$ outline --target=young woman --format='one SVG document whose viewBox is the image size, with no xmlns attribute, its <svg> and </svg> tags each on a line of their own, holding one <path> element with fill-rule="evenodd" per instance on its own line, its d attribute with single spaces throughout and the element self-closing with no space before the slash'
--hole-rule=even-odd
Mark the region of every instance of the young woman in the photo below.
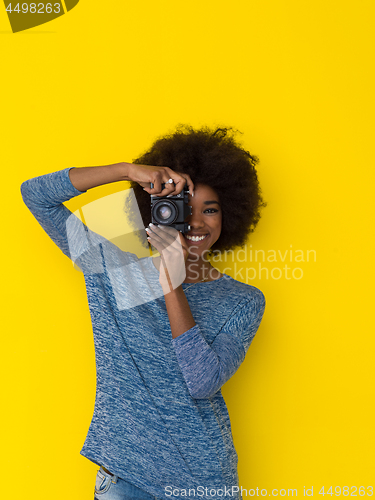
<svg viewBox="0 0 375 500">
<path fill-rule="evenodd" d="M 208 255 L 243 246 L 259 220 L 263 202 L 255 168 L 258 159 L 239 146 L 230 129 L 196 129 L 181 126 L 172 134 L 157 140 L 145 154 L 132 162 L 99 167 L 70 168 L 28 180 L 21 187 L 24 201 L 44 229 L 65 254 L 79 265 L 84 274 L 93 327 L 97 368 L 97 384 L 94 414 L 81 454 L 99 466 L 95 488 L 95 500 L 159 499 L 179 496 L 191 498 L 240 498 L 237 470 L 237 456 L 233 443 L 229 416 L 220 388 L 238 369 L 260 324 L 265 306 L 265 298 L 260 290 L 221 273 L 211 265 Z M 100 184 L 130 180 L 146 230 L 143 238 L 159 251 L 160 257 L 137 258 L 133 253 L 121 251 L 117 246 L 92 232 L 64 206 L 63 202 Z M 191 229 L 184 235 L 170 226 L 151 225 L 150 195 L 163 196 L 180 194 L 186 184 L 189 189 L 189 203 L 193 212 L 187 219 Z"/>
</svg>

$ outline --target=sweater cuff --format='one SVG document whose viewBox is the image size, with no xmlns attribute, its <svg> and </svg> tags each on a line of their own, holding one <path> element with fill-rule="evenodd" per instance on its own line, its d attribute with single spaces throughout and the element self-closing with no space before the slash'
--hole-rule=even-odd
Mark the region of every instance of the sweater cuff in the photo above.
<svg viewBox="0 0 375 500">
<path fill-rule="evenodd" d="M 191 348 L 189 350 L 196 348 L 202 341 L 206 344 L 206 342 L 201 333 L 198 325 L 194 325 L 194 326 L 182 334 L 177 337 L 172 339 L 172 343 L 176 351 L 176 352 L 180 352 L 187 348 Z"/>
<path fill-rule="evenodd" d="M 77 196 L 80 194 L 88 192 L 86 191 L 81 191 L 75 188 L 70 179 L 69 172 L 72 169 L 77 167 L 69 167 L 65 169 L 60 172 L 64 175 L 65 175 L 66 179 L 63 177 L 63 179 L 67 181 L 66 182 L 67 188 L 69 185 L 69 189 L 75 194 L 71 197 Z"/>
</svg>

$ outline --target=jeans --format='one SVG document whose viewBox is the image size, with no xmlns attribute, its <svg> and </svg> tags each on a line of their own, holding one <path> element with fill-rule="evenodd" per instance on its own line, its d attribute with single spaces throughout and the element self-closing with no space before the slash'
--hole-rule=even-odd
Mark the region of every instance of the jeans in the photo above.
<svg viewBox="0 0 375 500">
<path fill-rule="evenodd" d="M 150 494 L 115 475 L 111 475 L 106 472 L 100 467 L 97 473 L 95 487 L 95 493 L 94 500 L 158 500 L 157 498 Z"/>
</svg>

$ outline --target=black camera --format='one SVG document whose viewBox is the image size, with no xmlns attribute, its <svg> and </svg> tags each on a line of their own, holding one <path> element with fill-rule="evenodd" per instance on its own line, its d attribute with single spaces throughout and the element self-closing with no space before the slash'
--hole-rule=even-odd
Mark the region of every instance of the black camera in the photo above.
<svg viewBox="0 0 375 500">
<path fill-rule="evenodd" d="M 185 185 L 183 191 L 179 194 L 168 197 L 166 196 L 162 197 L 151 195 L 151 222 L 154 224 L 171 226 L 183 233 L 190 231 L 190 225 L 183 221 L 192 213 L 191 208 L 188 204 L 188 199 L 189 189 Z M 166 184 L 162 184 L 162 188 L 163 190 Z M 153 187 L 153 183 L 151 183 L 151 190 Z"/>
</svg>

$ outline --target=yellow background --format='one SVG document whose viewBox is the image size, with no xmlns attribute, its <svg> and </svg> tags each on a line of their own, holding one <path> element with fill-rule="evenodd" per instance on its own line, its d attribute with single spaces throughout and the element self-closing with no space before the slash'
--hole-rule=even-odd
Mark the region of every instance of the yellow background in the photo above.
<svg viewBox="0 0 375 500">
<path fill-rule="evenodd" d="M 95 392 L 95 365 L 93 341 L 83 278 L 47 237 L 23 204 L 18 187 L 25 179 L 71 166 L 101 165 L 134 159 L 158 136 L 173 129 L 176 123 L 232 125 L 243 132 L 242 143 L 261 160 L 258 170 L 267 209 L 249 242 L 254 250 L 316 250 L 316 262 L 289 264 L 303 269 L 303 279 L 255 279 L 250 282 L 264 292 L 267 303 L 265 317 L 243 365 L 222 391 L 228 404 L 239 461 L 240 484 L 245 488 L 298 488 L 298 496 L 303 496 L 303 487 L 314 487 L 315 498 L 322 486 L 374 486 L 374 200 L 374 1 L 341 1 L 253 0 L 172 2 L 168 0 L 142 2 L 83 0 L 69 13 L 45 25 L 12 35 L 4 7 L 0 9 L 1 79 L 2 307 L 1 377 L 2 387 L 1 498 L 19 498 L 92 500 L 97 467 L 79 454 L 92 416 Z M 271 269 L 285 265 L 279 261 L 261 264 Z"/>
</svg>

